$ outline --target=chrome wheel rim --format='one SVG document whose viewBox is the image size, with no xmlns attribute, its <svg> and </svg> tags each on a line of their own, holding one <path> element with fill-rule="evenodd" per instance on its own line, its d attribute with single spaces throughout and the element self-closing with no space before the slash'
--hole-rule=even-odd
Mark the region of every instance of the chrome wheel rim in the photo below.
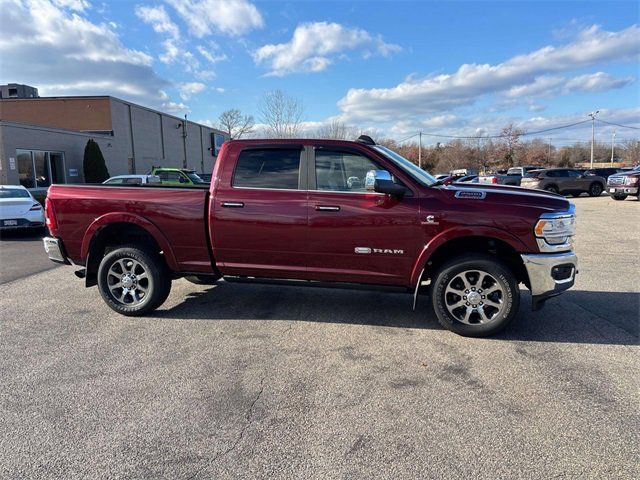
<svg viewBox="0 0 640 480">
<path fill-rule="evenodd" d="M 449 313 L 459 322 L 470 325 L 487 324 L 498 318 L 505 308 L 505 290 L 495 277 L 488 273 L 481 270 L 466 270 L 454 276 L 447 284 L 444 295 L 445 305 Z"/>
<path fill-rule="evenodd" d="M 150 285 L 147 269 L 141 263 L 134 259 L 130 258 L 124 258 L 115 261 L 108 270 L 107 277 L 107 283 L 110 294 L 114 300 L 123 305 L 128 306 L 137 306 L 147 301 Z"/>
</svg>

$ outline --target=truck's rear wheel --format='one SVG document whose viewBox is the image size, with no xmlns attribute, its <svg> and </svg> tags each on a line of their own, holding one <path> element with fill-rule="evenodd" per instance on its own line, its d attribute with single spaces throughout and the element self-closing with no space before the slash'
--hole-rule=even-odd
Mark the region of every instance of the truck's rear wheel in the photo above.
<svg viewBox="0 0 640 480">
<path fill-rule="evenodd" d="M 460 335 L 478 337 L 491 335 L 505 328 L 518 312 L 520 296 L 515 275 L 504 263 L 488 255 L 473 254 L 461 256 L 453 259 L 442 266 L 434 277 L 432 295 L 433 306 L 439 322 L 444 327 Z"/>
<path fill-rule="evenodd" d="M 98 269 L 98 285 L 102 298 L 109 307 L 121 314 L 129 316 L 140 316 L 152 311 L 159 307 L 168 297 L 171 287 L 171 280 L 170 275 L 161 257 L 157 254 L 152 253 L 134 246 L 126 246 L 112 251 L 103 258 Z"/>
</svg>

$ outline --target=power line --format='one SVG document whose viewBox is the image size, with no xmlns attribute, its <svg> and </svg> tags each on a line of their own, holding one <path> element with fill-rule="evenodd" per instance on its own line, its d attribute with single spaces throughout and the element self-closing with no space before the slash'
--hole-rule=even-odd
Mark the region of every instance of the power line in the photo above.
<svg viewBox="0 0 640 480">
<path fill-rule="evenodd" d="M 505 134 L 491 135 L 461 136 L 449 135 L 436 133 L 418 132 L 398 141 L 400 143 L 421 134 L 425 136 L 454 139 L 491 139 L 504 138 L 510 136 Z M 592 121 L 589 119 L 565 125 L 529 132 L 524 132 L 518 136 L 526 136 L 537 135 L 548 132 L 568 128 Z"/>
<path fill-rule="evenodd" d="M 625 125 L 620 124 L 606 121 L 600 119 L 596 119 L 597 122 L 603 123 L 614 126 L 618 126 L 618 127 L 631 129 L 640 130 L 640 127 Z"/>
</svg>

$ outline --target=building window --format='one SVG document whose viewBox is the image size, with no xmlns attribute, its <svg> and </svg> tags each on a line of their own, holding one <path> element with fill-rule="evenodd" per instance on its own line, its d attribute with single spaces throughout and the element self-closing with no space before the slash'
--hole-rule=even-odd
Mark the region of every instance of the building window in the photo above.
<svg viewBox="0 0 640 480">
<path fill-rule="evenodd" d="M 17 88 L 8 88 L 8 94 L 9 98 L 13 98 L 18 97 L 18 92 Z"/>
<path fill-rule="evenodd" d="M 56 152 L 29 150 L 17 150 L 16 154 L 18 162 L 18 171 L 20 184 L 27 188 L 45 188 L 54 183 L 65 183 L 64 162 L 64 154 L 61 152 Z"/>
</svg>

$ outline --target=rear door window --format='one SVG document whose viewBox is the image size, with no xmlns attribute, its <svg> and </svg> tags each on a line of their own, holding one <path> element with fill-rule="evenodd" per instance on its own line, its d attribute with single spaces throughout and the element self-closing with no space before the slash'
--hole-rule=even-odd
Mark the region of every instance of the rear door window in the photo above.
<svg viewBox="0 0 640 480">
<path fill-rule="evenodd" d="M 242 151 L 239 156 L 235 169 L 232 183 L 232 187 L 249 188 L 276 189 L 298 189 L 299 185 L 301 149 L 251 149 Z"/>
</svg>

